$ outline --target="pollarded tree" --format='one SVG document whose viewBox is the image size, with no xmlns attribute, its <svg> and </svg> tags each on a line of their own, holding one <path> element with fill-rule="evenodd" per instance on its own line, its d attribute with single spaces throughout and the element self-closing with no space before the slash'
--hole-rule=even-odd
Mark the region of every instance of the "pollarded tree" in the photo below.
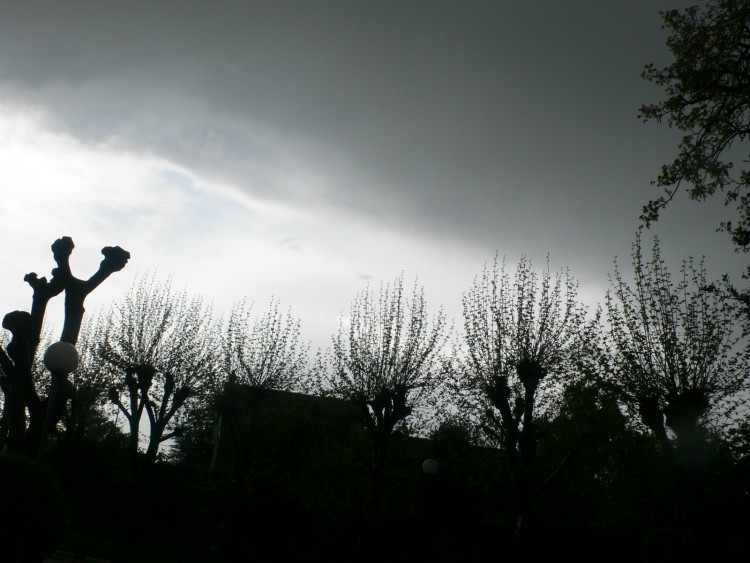
<svg viewBox="0 0 750 563">
<path fill-rule="evenodd" d="M 731 302 L 721 299 L 711 292 L 703 262 L 696 264 L 691 260 L 683 261 L 680 279 L 675 284 L 661 256 L 658 240 L 654 241 L 651 259 L 647 261 L 642 255 L 640 237 L 633 245 L 632 259 L 634 281 L 632 285 L 625 281 L 616 263 L 612 288 L 607 294 L 606 305 L 609 324 L 609 337 L 612 353 L 610 369 L 615 383 L 627 405 L 655 435 L 665 449 L 672 450 L 673 443 L 667 430 L 672 431 L 677 449 L 690 450 L 700 438 L 701 423 L 711 418 L 728 419 L 734 398 L 748 378 L 748 367 L 744 356 L 736 350 L 739 338 L 735 328 L 735 313 Z"/>
<path fill-rule="evenodd" d="M 278 301 L 272 300 L 267 311 L 258 318 L 254 318 L 251 307 L 246 307 L 245 302 L 238 303 L 232 310 L 222 341 L 222 363 L 224 375 L 230 382 L 259 388 L 288 391 L 299 389 L 302 379 L 307 372 L 309 346 L 299 343 L 300 324 L 298 319 L 293 318 L 290 310 L 284 315 L 280 310 Z"/>
<path fill-rule="evenodd" d="M 39 278 L 36 273 L 29 273 L 23 278 L 33 289 L 31 312 L 17 311 L 6 314 L 1 325 L 12 333 L 12 338 L 5 348 L 0 347 L 0 368 L 3 374 L 0 378 L 0 388 L 4 396 L 0 441 L 11 450 L 23 450 L 33 455 L 37 452 L 45 430 L 55 427 L 63 415 L 67 401 L 76 391 L 67 379 L 68 374 L 56 373 L 52 375 L 54 383 L 47 397 L 43 397 L 34 376 L 34 364 L 42 333 L 42 327 L 48 302 L 65 291 L 64 322 L 60 341 L 76 346 L 84 313 L 85 298 L 108 277 L 113 273 L 123 269 L 131 255 L 119 247 L 106 247 L 101 250 L 104 257 L 96 273 L 86 280 L 75 278 L 68 263 L 75 245 L 70 237 L 61 237 L 50 246 L 57 266 L 53 271 L 49 281 L 44 277 Z"/>
<path fill-rule="evenodd" d="M 447 338 L 446 319 L 441 310 L 431 320 L 428 314 L 423 289 L 415 285 L 410 297 L 404 296 L 403 275 L 390 284 L 381 285 L 377 298 L 368 288 L 357 295 L 351 306 L 347 328 L 342 321 L 338 332 L 333 338 L 333 374 L 325 384 L 333 395 L 349 401 L 355 406 L 367 431 L 371 445 L 371 515 L 378 509 L 381 494 L 388 446 L 396 426 L 410 416 L 415 408 L 423 402 L 440 379 L 443 372 L 439 354 Z"/>
<path fill-rule="evenodd" d="M 681 11 L 675 10 L 660 12 L 664 27 L 671 32 L 666 42 L 675 60 L 663 69 L 648 64 L 641 76 L 663 88 L 668 98 L 658 103 L 641 106 L 639 116 L 645 120 L 667 121 L 668 125 L 684 133 L 677 156 L 672 163 L 665 165 L 654 183 L 664 189 L 665 195 L 650 202 L 644 208 L 642 218 L 647 223 L 657 220 L 660 212 L 674 197 L 682 185 L 688 184 L 687 190 L 691 199 L 704 200 L 718 192 L 722 193 L 727 204 L 735 206 L 741 215 L 737 224 L 727 220 L 720 226 L 731 234 L 734 244 L 745 250 L 750 250 L 750 170 L 740 165 L 741 152 L 747 153 L 747 143 L 750 132 L 750 3 L 745 0 L 711 0 Z M 732 153 L 734 149 L 740 149 L 735 158 Z"/>
<path fill-rule="evenodd" d="M 561 389 L 572 379 L 581 376 L 594 341 L 594 323 L 586 319 L 586 308 L 577 300 L 577 283 L 565 272 L 551 276 L 548 269 L 539 276 L 528 259 L 522 256 L 512 280 L 503 262 L 496 260 L 491 270 L 486 267 L 463 298 L 465 350 L 458 352 L 455 376 L 449 383 L 460 410 L 484 429 L 490 440 L 504 451 L 518 510 L 518 533 L 523 557 L 527 554 L 529 525 L 540 486 L 562 470 L 570 455 L 562 460 L 556 472 L 543 478 L 536 474 L 535 458 L 538 442 L 537 427 L 540 420 L 553 412 L 559 402 Z"/>
<path fill-rule="evenodd" d="M 214 374 L 217 368 L 215 336 L 212 329 L 211 312 L 199 297 L 189 298 L 186 292 L 173 293 L 170 281 L 160 283 L 153 276 L 143 278 L 132 287 L 123 301 L 113 306 L 107 319 L 101 353 L 108 363 L 124 375 L 124 379 L 120 385 L 109 388 L 109 399 L 127 418 L 130 434 L 129 450 L 133 460 L 137 457 L 140 424 L 144 411 L 151 423 L 145 461 L 152 462 L 156 460 L 160 444 L 181 431 L 172 427 L 173 418 L 200 386 L 205 385 Z"/>
<path fill-rule="evenodd" d="M 243 395 L 252 399 L 241 407 L 249 414 L 249 420 L 241 420 L 251 425 L 250 432 L 254 432 L 259 412 L 269 391 L 303 391 L 303 381 L 309 374 L 308 358 L 309 344 L 300 343 L 300 321 L 292 316 L 290 308 L 285 314 L 280 310 L 280 301 L 272 299 L 267 310 L 259 316 L 253 314 L 252 305 L 248 306 L 242 301 L 234 306 L 221 334 L 221 357 L 218 371 L 208 395 L 204 398 L 203 407 L 192 412 L 192 427 L 205 427 L 216 414 L 212 411 L 217 405 L 217 400 L 223 392 L 224 399 L 218 401 L 219 417 L 213 457 L 215 461 L 220 435 L 229 430 L 235 452 L 243 459 L 247 447 L 252 447 L 251 440 L 239 429 L 240 421 L 231 397 L 231 386 L 242 385 L 251 389 Z"/>
</svg>

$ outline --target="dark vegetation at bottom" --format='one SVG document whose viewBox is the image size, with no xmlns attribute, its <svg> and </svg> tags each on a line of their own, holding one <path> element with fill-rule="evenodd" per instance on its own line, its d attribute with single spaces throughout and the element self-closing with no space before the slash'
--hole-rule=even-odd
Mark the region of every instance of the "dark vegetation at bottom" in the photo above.
<svg viewBox="0 0 750 563">
<path fill-rule="evenodd" d="M 3 487 L 3 560 L 34 561 L 52 545 L 70 553 L 112 561 L 268 561 L 314 559 L 330 561 L 516 560 L 515 505 L 500 451 L 473 445 L 462 427 L 445 425 L 428 440 L 399 435 L 392 441 L 380 512 L 367 515 L 367 439 L 346 404 L 280 392 L 259 411 L 253 432 L 239 422 L 244 450 L 228 446 L 211 472 L 208 443 L 183 444 L 181 457 L 129 470 L 125 437 L 110 425 L 76 445 L 75 449 L 56 436 L 37 461 L 10 455 L 0 456 L 0 480 L 15 487 Z M 598 408 L 600 435 L 590 426 L 585 445 L 560 477 L 539 495 L 526 561 L 712 561 L 745 555 L 750 547 L 745 528 L 750 502 L 750 462 L 722 441 L 708 441 L 700 464 L 678 471 L 650 437 L 629 429 L 620 414 Z M 542 427 L 539 454 L 540 471 L 558 460 L 557 450 L 578 437 L 579 419 L 593 414 L 582 410 L 558 416 Z M 423 474 L 420 463 L 427 458 L 440 460 L 436 475 Z"/>
</svg>

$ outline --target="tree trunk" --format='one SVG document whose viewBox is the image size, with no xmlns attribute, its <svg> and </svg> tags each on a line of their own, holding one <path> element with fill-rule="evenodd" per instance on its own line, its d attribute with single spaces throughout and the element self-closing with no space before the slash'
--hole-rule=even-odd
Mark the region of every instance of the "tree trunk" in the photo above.
<svg viewBox="0 0 750 563">
<path fill-rule="evenodd" d="M 534 540 L 534 511 L 536 499 L 536 494 L 534 489 L 532 477 L 528 471 L 525 469 L 519 480 L 519 516 L 515 532 L 517 541 L 518 553 L 518 560 L 522 563 L 526 563 L 534 560 L 533 556 Z"/>
<path fill-rule="evenodd" d="M 160 426 L 156 427 L 158 428 L 152 430 L 149 440 L 148 446 L 146 452 L 145 460 L 148 465 L 152 464 L 156 461 L 161 440 L 163 433 Z"/>
<path fill-rule="evenodd" d="M 373 446 L 372 463 L 370 475 L 370 496 L 368 508 L 368 517 L 375 518 L 379 512 L 381 503 L 385 474 L 386 455 L 388 442 L 387 437 L 380 437 Z"/>
<path fill-rule="evenodd" d="M 131 465 L 134 470 L 137 467 L 139 438 L 139 421 L 133 417 L 129 421 L 129 431 L 128 448 L 131 461 Z"/>
<path fill-rule="evenodd" d="M 534 511 L 536 500 L 536 493 L 534 481 L 535 475 L 535 458 L 537 443 L 534 418 L 535 395 L 538 381 L 542 378 L 536 376 L 532 378 L 523 376 L 519 369 L 519 374 L 524 384 L 525 391 L 524 396 L 523 428 L 519 437 L 520 461 L 520 473 L 517 478 L 519 501 L 519 517 L 516 530 L 519 553 L 519 560 L 523 563 L 533 561 L 534 537 Z"/>
</svg>

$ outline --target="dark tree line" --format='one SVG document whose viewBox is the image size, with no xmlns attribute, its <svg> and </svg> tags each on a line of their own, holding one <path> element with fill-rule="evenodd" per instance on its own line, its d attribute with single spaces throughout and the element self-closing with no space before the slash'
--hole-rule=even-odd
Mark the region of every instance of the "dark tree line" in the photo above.
<svg viewBox="0 0 750 563">
<path fill-rule="evenodd" d="M 459 428 L 469 446 L 499 453 L 492 472 L 509 494 L 502 507 L 515 532 L 517 558 L 532 561 L 549 523 L 550 503 L 563 502 L 557 492 L 588 467 L 613 479 L 638 479 L 625 457 L 614 459 L 615 443 L 648 452 L 648 440 L 665 456 L 662 468 L 693 493 L 701 489 L 710 465 L 717 447 L 738 463 L 743 461 L 741 412 L 734 409 L 747 391 L 748 362 L 736 317 L 737 304 L 704 289 L 711 284 L 702 265 L 686 261 L 675 283 L 654 243 L 650 259 L 644 257 L 639 238 L 633 246 L 633 282 L 616 266 L 603 311 L 589 312 L 577 298 L 577 282 L 566 272 L 536 271 L 525 257 L 512 274 L 501 261 L 484 270 L 463 296 L 463 329 L 448 347 L 450 335 L 442 312 L 429 317 L 423 290 L 417 286 L 406 294 L 402 276 L 375 293 L 367 289 L 356 297 L 328 352 L 310 360 L 308 346 L 301 343 L 299 321 L 282 313 L 276 300 L 258 317 L 241 302 L 226 321 L 215 320 L 201 301 L 148 277 L 135 284 L 126 297 L 82 326 L 74 308 L 74 327 L 66 320 L 65 335 L 75 332 L 81 360 L 60 395 L 48 446 L 82 452 L 81 445 L 104 422 L 125 418 L 106 432 L 125 432 L 130 468 L 190 462 L 216 475 L 226 466 L 216 460 L 230 451 L 238 465 L 228 474 L 235 499 L 251 493 L 267 482 L 257 478 L 263 444 L 256 432 L 272 432 L 264 424 L 273 392 L 305 391 L 348 402 L 370 448 L 369 491 L 362 509 L 369 517 L 370 534 L 386 522 L 392 505 L 388 452 L 413 432 L 417 412 L 430 413 L 434 421 L 420 431 L 425 435 L 433 428 Z M 41 421 L 29 422 L 24 436 L 34 436 L 34 447 L 15 429 L 13 383 L 24 372 L 40 396 L 51 382 L 20 355 L 18 329 L 3 353 L 5 447 L 37 455 Z M 699 534 L 688 516 L 704 507 L 695 495 L 680 498 L 670 519 L 686 538 Z M 249 389 L 250 410 L 233 407 L 230 394 Z M 160 454 L 160 446 L 172 438 L 172 454 Z M 242 519 L 241 504 L 234 503 L 229 514 Z M 688 545 L 682 548 L 686 556 L 697 552 Z M 105 257 L 104 271 L 115 270 Z"/>
</svg>

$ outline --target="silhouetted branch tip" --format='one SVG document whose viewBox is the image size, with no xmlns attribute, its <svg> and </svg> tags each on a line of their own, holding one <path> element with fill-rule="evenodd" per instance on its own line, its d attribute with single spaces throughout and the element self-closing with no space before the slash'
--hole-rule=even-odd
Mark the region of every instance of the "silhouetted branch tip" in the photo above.
<svg viewBox="0 0 750 563">
<path fill-rule="evenodd" d="M 125 266 L 130 258 L 130 253 L 118 246 L 113 247 L 107 246 L 102 249 L 102 253 L 104 257 L 100 267 L 101 269 L 111 273 L 122 270 Z"/>
<path fill-rule="evenodd" d="M 31 327 L 31 314 L 25 311 L 14 311 L 5 315 L 2 322 L 2 327 L 14 334 L 24 334 L 29 332 Z"/>
<path fill-rule="evenodd" d="M 39 278 L 37 274 L 33 272 L 24 275 L 24 281 L 30 285 L 35 290 L 46 285 L 48 283 L 46 277 Z"/>
<path fill-rule="evenodd" d="M 55 241 L 51 246 L 51 248 L 55 261 L 59 262 L 61 260 L 67 259 L 71 255 L 75 245 L 71 237 L 63 236 Z"/>
</svg>

